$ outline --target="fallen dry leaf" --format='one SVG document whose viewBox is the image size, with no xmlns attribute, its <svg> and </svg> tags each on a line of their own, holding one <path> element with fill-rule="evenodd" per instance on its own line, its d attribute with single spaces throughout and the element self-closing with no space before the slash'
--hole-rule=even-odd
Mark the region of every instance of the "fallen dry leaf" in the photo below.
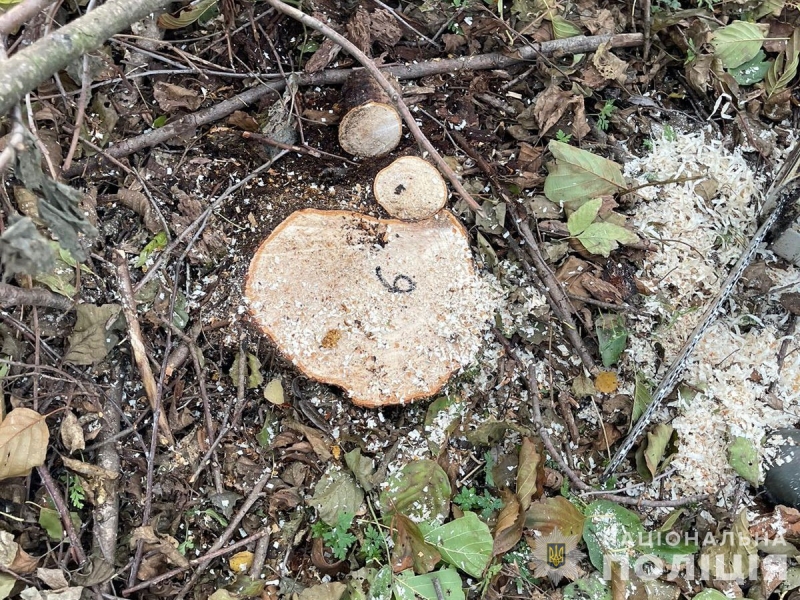
<svg viewBox="0 0 800 600">
<path fill-rule="evenodd" d="M 33 467 L 41 466 L 45 460 L 49 437 L 49 433 L 44 416 L 35 411 L 23 407 L 19 407 L 12 410 L 0 424 L 0 480 L 28 475 Z"/>
</svg>

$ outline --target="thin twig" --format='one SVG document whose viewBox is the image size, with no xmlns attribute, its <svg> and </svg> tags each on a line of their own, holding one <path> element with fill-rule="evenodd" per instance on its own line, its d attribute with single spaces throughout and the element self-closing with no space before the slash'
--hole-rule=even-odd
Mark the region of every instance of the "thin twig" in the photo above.
<svg viewBox="0 0 800 600">
<path fill-rule="evenodd" d="M 515 54 L 491 53 L 451 59 L 424 61 L 409 64 L 384 67 L 380 71 L 398 79 L 414 79 L 446 73 L 503 68 L 534 59 L 539 55 L 545 56 L 594 52 L 600 44 L 607 44 L 608 48 L 628 47 L 642 45 L 642 34 L 621 34 L 599 36 L 582 36 L 549 41 L 515 49 Z M 279 81 L 258 86 L 245 91 L 214 106 L 187 115 L 161 127 L 117 143 L 107 149 L 107 155 L 118 159 L 169 140 L 195 128 L 215 122 L 228 116 L 236 110 L 247 109 L 269 94 L 282 92 L 286 82 Z M 289 73 L 300 86 L 316 86 L 341 85 L 352 73 L 354 69 L 330 69 L 315 74 Z M 73 165 L 64 175 L 70 178 L 92 170 L 100 163 L 96 157 L 83 163 Z"/>
<path fill-rule="evenodd" d="M 279 159 L 289 152 L 283 149 L 271 159 L 263 164 L 248 175 L 229 187 L 217 198 L 210 204 L 208 208 L 181 232 L 160 254 L 148 271 L 134 288 L 134 292 L 140 291 L 145 284 L 160 270 L 161 266 L 171 255 L 183 241 L 197 230 L 201 231 L 210 216 L 221 206 L 224 201 L 239 189 L 273 165 Z"/>
<path fill-rule="evenodd" d="M 70 146 L 62 167 L 62 172 L 66 171 L 70 168 L 78 143 L 85 115 L 86 106 L 88 101 L 89 90 L 92 82 L 92 78 L 89 67 L 89 55 L 85 54 L 82 61 L 81 78 L 81 91 L 78 101 L 74 127 Z M 97 0 L 90 0 L 86 8 L 87 13 L 93 10 Z"/>
<path fill-rule="evenodd" d="M 37 467 L 37 471 L 55 507 L 61 518 L 62 524 L 65 532 L 70 541 L 71 547 L 70 549 L 77 563 L 83 565 L 87 558 L 73 525 L 67 505 L 57 485 L 53 479 L 48 468 L 44 465 Z"/>
<path fill-rule="evenodd" d="M 133 357 L 137 365 L 145 392 L 155 417 L 154 422 L 154 429 L 160 432 L 163 437 L 162 442 L 171 445 L 175 443 L 164 412 L 160 410 L 160 396 L 155 379 L 146 354 L 140 325 L 138 319 L 132 285 L 125 255 L 123 251 L 117 249 L 114 262 L 117 268 L 118 282 L 118 290 L 124 315 L 126 319 Z"/>
<path fill-rule="evenodd" d="M 206 564 L 212 560 L 257 540 L 259 541 L 266 537 L 268 540 L 269 530 L 261 530 L 253 535 L 232 544 L 226 547 L 210 551 L 203 556 L 198 558 L 189 560 L 189 566 L 176 568 L 123 590 L 122 594 L 126 596 L 176 576 L 187 570 L 193 566 Z"/>
<path fill-rule="evenodd" d="M 530 396 L 532 411 L 532 424 L 551 457 L 560 467 L 575 487 L 582 492 L 595 491 L 587 484 L 571 469 L 555 446 L 543 422 L 541 411 L 541 399 L 536 378 L 535 367 L 531 365 L 527 367 L 515 352 L 510 343 L 499 331 L 495 330 L 495 336 L 504 348 L 507 354 L 527 373 L 523 379 Z M 597 496 L 622 504 L 633 505 L 649 508 L 672 508 L 686 505 L 708 499 L 708 495 L 691 496 L 677 500 L 666 501 L 650 500 L 602 493 Z"/>
<path fill-rule="evenodd" d="M 275 9 L 291 17 L 305 25 L 320 32 L 328 38 L 338 44 L 356 59 L 383 89 L 400 114 L 413 136 L 421 148 L 428 153 L 444 176 L 448 179 L 455 190 L 477 214 L 484 215 L 481 207 L 464 187 L 456 174 L 432 144 L 422 132 L 415 119 L 402 99 L 402 96 L 372 61 L 350 41 L 327 25 L 293 7 L 287 5 L 280 0 L 267 0 Z"/>
<path fill-rule="evenodd" d="M 240 522 L 247 514 L 250 509 L 255 503 L 265 486 L 272 477 L 272 470 L 268 469 L 254 485 L 252 491 L 232 519 L 229 525 L 210 549 L 209 553 L 222 549 L 234 533 L 238 530 Z M 189 592 L 205 570 L 210 562 L 205 562 L 198 565 L 196 570 L 185 584 L 176 598 L 176 600 L 183 600 L 184 596 Z"/>
<path fill-rule="evenodd" d="M 531 259 L 537 272 L 545 285 L 549 304 L 564 327 L 565 333 L 578 354 L 583 364 L 591 374 L 596 374 L 599 370 L 591 356 L 583 343 L 572 315 L 574 310 L 560 283 L 542 255 L 537 243 L 527 223 L 527 217 L 523 216 L 513 200 L 506 201 L 507 209 L 518 232 L 524 240 L 527 253 Z"/>
</svg>

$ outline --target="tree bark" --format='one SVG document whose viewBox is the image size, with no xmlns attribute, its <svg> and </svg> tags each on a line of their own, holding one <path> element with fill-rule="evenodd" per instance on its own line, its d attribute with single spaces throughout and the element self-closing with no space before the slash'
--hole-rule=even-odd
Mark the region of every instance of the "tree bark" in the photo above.
<svg viewBox="0 0 800 600">
<path fill-rule="evenodd" d="M 108 38 L 148 15 L 167 6 L 173 0 L 138 0 L 134 2 L 127 0 L 109 0 L 107 3 L 51 33 L 9 58 L 0 69 L 0 114 L 5 114 L 29 92 L 82 55 L 100 47 Z"/>
</svg>

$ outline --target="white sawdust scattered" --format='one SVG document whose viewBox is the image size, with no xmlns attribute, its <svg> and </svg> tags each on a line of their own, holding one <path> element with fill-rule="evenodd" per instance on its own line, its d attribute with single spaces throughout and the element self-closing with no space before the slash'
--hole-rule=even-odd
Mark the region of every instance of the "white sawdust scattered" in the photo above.
<svg viewBox="0 0 800 600">
<path fill-rule="evenodd" d="M 646 298 L 643 314 L 632 319 L 632 334 L 622 369 L 640 372 L 657 383 L 700 319 L 707 305 L 719 293 L 721 284 L 755 230 L 765 181 L 752 171 L 738 149 L 731 152 L 707 132 L 679 134 L 674 141 L 658 140 L 650 153 L 626 165 L 626 174 L 641 182 L 702 175 L 714 179 L 720 188 L 710 202 L 694 191 L 700 180 L 641 189 L 640 193 L 646 200 L 638 206 L 632 223 L 649 238 L 658 242 L 658 251 L 648 253 L 639 276 L 654 293 Z M 675 498 L 697 493 L 713 493 L 721 504 L 733 494 L 738 479 L 728 462 L 727 449 L 734 437 L 746 437 L 759 447 L 767 431 L 794 424 L 800 411 L 800 343 L 789 338 L 785 362 L 779 370 L 778 357 L 787 314 L 777 307 L 778 290 L 786 291 L 787 286 L 800 289 L 800 274 L 796 269 L 774 268 L 776 258 L 766 249 L 761 249 L 756 259 L 766 261 L 775 286 L 754 314 L 747 313 L 734 292 L 724 311 L 706 332 L 687 365 L 682 381 L 694 391 L 676 401 L 669 410 L 678 414 L 672 422 L 681 442 L 673 464 L 676 474 L 660 482 L 661 488 L 650 493 Z M 782 409 L 771 408 L 770 392 L 782 402 Z M 663 363 L 658 359 L 656 342 L 663 346 Z M 669 413 L 665 408 L 659 418 L 664 421 Z"/>
</svg>

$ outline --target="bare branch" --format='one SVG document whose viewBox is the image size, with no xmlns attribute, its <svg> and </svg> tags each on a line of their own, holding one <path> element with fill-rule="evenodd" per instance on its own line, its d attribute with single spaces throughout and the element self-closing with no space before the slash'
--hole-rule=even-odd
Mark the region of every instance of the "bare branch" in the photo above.
<svg viewBox="0 0 800 600">
<path fill-rule="evenodd" d="M 3 64 L 3 68 L 0 72 L 0 114 L 5 114 L 30 91 L 81 56 L 98 48 L 111 36 L 152 13 L 157 12 L 170 4 L 172 0 L 139 0 L 133 3 L 128 0 L 111 0 L 90 13 L 49 34 L 16 54 Z"/>
</svg>

